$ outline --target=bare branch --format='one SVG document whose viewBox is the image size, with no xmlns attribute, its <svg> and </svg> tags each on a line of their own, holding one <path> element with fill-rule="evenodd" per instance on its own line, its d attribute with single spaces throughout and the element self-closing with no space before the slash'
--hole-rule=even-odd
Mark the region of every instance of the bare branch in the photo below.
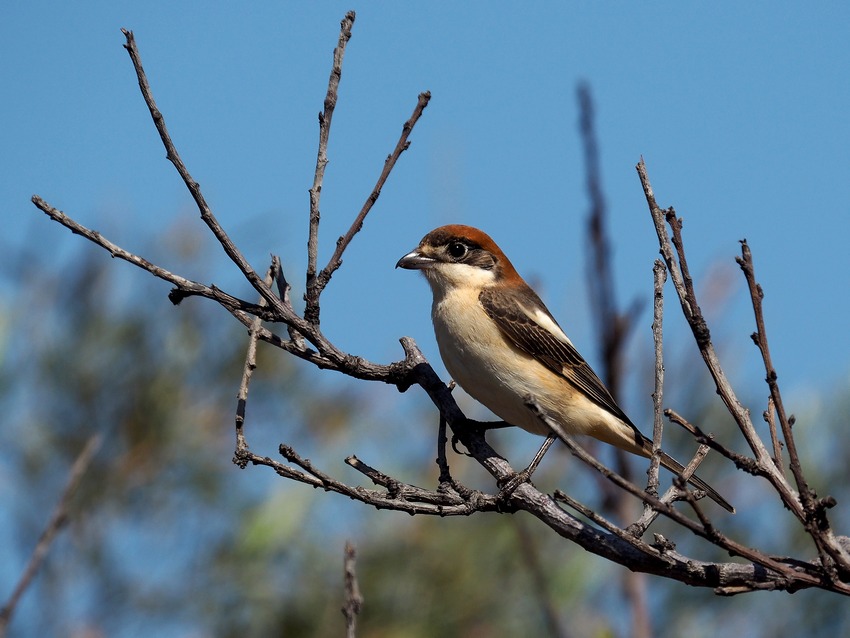
<svg viewBox="0 0 850 638">
<path fill-rule="evenodd" d="M 338 89 L 342 71 L 342 64 L 347 43 L 351 37 L 351 32 L 355 18 L 355 11 L 348 11 L 340 24 L 340 32 L 337 46 L 334 50 L 333 60 L 323 112 L 319 113 L 319 144 L 313 185 L 310 190 L 310 210 L 308 244 L 308 258 L 306 288 L 308 292 L 305 297 L 306 303 L 305 316 L 310 323 L 318 323 L 318 296 L 309 292 L 314 288 L 317 268 L 318 250 L 318 235 L 320 219 L 320 201 L 325 169 L 328 163 L 327 149 L 333 114 L 338 98 Z"/>
<path fill-rule="evenodd" d="M 657 495 L 659 483 L 660 455 L 663 432 L 663 423 L 662 412 L 664 375 L 663 352 L 663 287 L 667 277 L 667 271 L 662 261 L 656 260 L 653 267 L 654 296 L 652 329 L 654 348 L 654 390 L 652 395 L 654 420 L 653 419 L 652 455 L 648 472 L 647 492 Z M 645 516 L 649 513 L 645 507 Z"/>
<path fill-rule="evenodd" d="M 775 405 L 772 397 L 768 397 L 768 405 L 763 415 L 764 420 L 768 425 L 774 454 L 773 461 L 777 468 L 784 476 L 785 472 L 782 456 L 782 443 L 778 435 L 778 431 L 776 423 L 776 414 Z"/>
<path fill-rule="evenodd" d="M 707 454 L 710 448 L 705 445 L 700 445 L 691 461 L 685 467 L 672 486 L 660 497 L 660 501 L 668 505 L 678 501 L 693 499 L 689 494 L 687 487 L 683 487 L 695 472 Z M 638 520 L 628 527 L 628 532 L 636 536 L 642 536 L 658 516 L 660 512 L 645 504 L 644 511 Z"/>
<path fill-rule="evenodd" d="M 356 573 L 356 552 L 354 546 L 350 542 L 346 542 L 344 556 L 344 581 L 345 597 L 342 612 L 346 620 L 346 634 L 347 638 L 356 638 L 356 631 L 357 617 L 361 610 L 364 601 L 359 588 Z"/>
<path fill-rule="evenodd" d="M 72 233 L 82 236 L 103 248 L 114 257 L 128 262 L 173 285 L 186 296 L 195 295 L 211 299 L 229 309 L 237 309 L 257 315 L 262 314 L 260 307 L 256 305 L 232 296 L 214 287 L 210 287 L 182 277 L 152 263 L 145 259 L 127 251 L 108 240 L 98 232 L 89 229 L 50 205 L 38 195 L 34 195 L 31 199 L 33 204 L 52 219 L 69 229 Z M 268 319 L 272 318 L 270 314 L 266 314 Z"/>
<path fill-rule="evenodd" d="M 98 433 L 88 439 L 70 469 L 65 487 L 44 529 L 41 534 L 31 555 L 29 561 L 11 595 L 0 611 L 0 636 L 5 636 L 8 625 L 21 597 L 33 580 L 44 561 L 51 545 L 57 535 L 69 520 L 69 508 L 70 502 L 82 478 L 89 466 L 101 443 L 101 437 Z"/>
<path fill-rule="evenodd" d="M 684 315 L 693 333 L 700 352 L 715 383 L 719 395 L 741 431 L 760 465 L 773 465 L 769 453 L 755 430 L 748 411 L 739 401 L 720 364 L 706 323 L 700 311 L 686 263 L 681 263 L 684 252 L 681 236 L 681 224 L 672 208 L 663 210 L 657 205 L 642 158 L 637 169 L 659 240 L 661 252 L 679 298 Z M 797 494 L 784 478 L 774 469 L 766 475 L 779 492 L 784 503 L 802 520 L 804 516 L 802 505 Z M 670 224 L 674 237 L 672 241 L 666 230 L 666 223 Z M 675 244 L 677 248 L 678 258 L 673 248 Z"/>
<path fill-rule="evenodd" d="M 333 274 L 342 264 L 342 255 L 354 237 L 362 228 L 365 218 L 377 200 L 386 181 L 402 153 L 409 148 L 410 144 L 408 137 L 421 116 L 431 97 L 430 92 L 419 93 L 417 104 L 410 118 L 404 123 L 401 135 L 394 150 L 385 160 L 383 169 L 375 186 L 346 234 L 338 238 L 335 250 L 328 263 L 313 282 L 312 286 L 308 288 L 307 301 L 315 314 L 305 312 L 305 316 L 309 321 L 318 322 L 318 297 L 329 282 Z"/>
<path fill-rule="evenodd" d="M 834 505 L 833 498 L 818 499 L 805 480 L 798 460 L 791 468 L 801 492 L 794 490 L 776 466 L 766 446 L 757 433 L 747 410 L 740 402 L 720 365 L 709 331 L 698 304 L 692 280 L 688 270 L 682 235 L 682 224 L 672 207 L 663 212 L 656 202 L 642 158 L 636 166 L 659 240 L 661 251 L 680 299 L 682 309 L 693 333 L 703 359 L 716 384 L 718 393 L 754 453 L 761 473 L 771 482 L 785 505 L 799 519 L 814 542 L 821 562 L 828 578 L 833 581 L 843 578 L 850 578 L 850 555 L 831 532 L 825 510 Z M 743 256 L 739 262 L 747 276 L 755 311 L 759 315 L 761 306 L 761 292 L 755 281 L 749 249 L 744 242 L 742 250 Z M 771 393 L 775 400 L 779 395 L 769 355 L 765 359 Z M 671 228 L 672 240 L 667 233 L 665 223 Z M 785 427 L 780 416 L 780 424 L 785 435 Z M 786 422 L 788 434 L 791 424 Z"/>
<path fill-rule="evenodd" d="M 771 405 L 768 406 L 768 413 L 775 410 L 790 459 L 790 466 L 803 502 L 807 508 L 811 508 L 815 496 L 805 480 L 789 420 L 786 415 L 777 380 L 778 376 L 773 365 L 768 344 L 763 312 L 763 301 L 764 293 L 760 285 L 756 282 L 751 250 L 746 240 L 741 240 L 742 255 L 736 259 L 744 274 L 749 289 L 756 322 L 756 332 L 751 335 L 754 342 L 759 349 L 763 360 L 766 373 L 766 381 L 769 388 Z M 781 465 L 781 455 L 776 455 L 776 462 Z M 774 439 L 774 452 L 779 447 Z"/>
<path fill-rule="evenodd" d="M 736 467 L 756 476 L 764 476 L 764 473 L 758 463 L 753 459 L 736 453 L 717 442 L 713 435 L 709 433 L 705 433 L 698 427 L 692 424 L 674 410 L 670 409 L 666 409 L 663 414 L 673 423 L 679 425 L 692 435 L 701 444 L 710 447 L 735 463 Z"/>
<path fill-rule="evenodd" d="M 785 444 L 788 451 L 790 468 L 795 480 L 806 515 L 805 526 L 815 542 L 825 568 L 829 569 L 829 559 L 835 561 L 836 572 L 832 577 L 845 579 L 850 578 L 850 555 L 835 538 L 830 528 L 826 510 L 835 504 L 832 498 L 818 499 L 815 492 L 808 483 L 804 475 L 792 430 L 793 418 L 786 415 L 778 383 L 778 376 L 773 365 L 767 338 L 763 312 L 763 290 L 756 280 L 751 250 L 746 240 L 741 240 L 742 255 L 736 259 L 745 276 L 751 296 L 757 330 L 751 337 L 759 349 L 765 366 L 766 379 L 770 392 L 770 399 L 780 426 Z M 781 462 L 781 456 L 776 453 L 778 447 L 775 435 L 773 438 L 776 461 Z M 784 472 L 778 467 L 777 471 L 784 479 Z M 771 415 L 771 405 L 768 405 L 768 415 Z"/>
<path fill-rule="evenodd" d="M 219 224 L 205 200 L 198 183 L 194 180 L 177 152 L 166 126 L 164 118 L 156 104 L 142 64 L 139 52 L 132 31 L 121 29 L 126 39 L 125 47 L 133 63 L 143 97 L 165 148 L 167 159 L 172 162 L 193 198 L 200 212 L 201 218 L 210 229 L 221 244 L 225 252 L 237 266 L 249 282 L 267 301 L 273 308 L 281 305 L 268 286 L 266 286 Z"/>
<path fill-rule="evenodd" d="M 261 317 L 255 317 L 251 323 L 249 330 L 249 339 L 243 373 L 237 398 L 237 407 L 235 420 L 236 434 L 236 454 L 234 459 L 243 470 L 246 466 L 241 454 L 249 449 L 244 433 L 245 414 L 250 383 L 253 373 L 256 368 L 256 355 L 258 336 L 262 322 Z M 281 265 L 278 257 L 273 257 L 271 265 L 266 275 L 265 282 L 269 287 L 281 272 Z M 261 297 L 259 302 L 261 306 L 265 306 L 265 300 Z"/>
</svg>

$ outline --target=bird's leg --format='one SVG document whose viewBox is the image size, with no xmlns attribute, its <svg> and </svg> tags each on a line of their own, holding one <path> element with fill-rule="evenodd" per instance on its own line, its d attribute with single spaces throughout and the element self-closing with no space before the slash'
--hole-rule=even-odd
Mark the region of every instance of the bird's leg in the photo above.
<svg viewBox="0 0 850 638">
<path fill-rule="evenodd" d="M 548 450 L 557 439 L 556 435 L 550 432 L 541 446 L 529 464 L 526 468 L 509 479 L 501 489 L 498 496 L 498 500 L 506 500 L 518 486 L 525 482 L 529 481 L 532 475 L 536 470 Z"/>
</svg>

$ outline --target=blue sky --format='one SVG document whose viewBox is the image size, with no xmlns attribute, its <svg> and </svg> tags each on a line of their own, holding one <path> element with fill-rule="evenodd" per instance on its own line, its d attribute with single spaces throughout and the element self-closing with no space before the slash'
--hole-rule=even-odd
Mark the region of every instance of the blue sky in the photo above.
<svg viewBox="0 0 850 638">
<path fill-rule="evenodd" d="M 384 362 L 402 355 L 396 338 L 411 334 L 438 365 L 428 317 L 430 295 L 422 278 L 392 267 L 429 229 L 456 221 L 482 227 L 500 243 L 522 273 L 538 284 L 545 301 L 590 360 L 595 362 L 585 288 L 584 223 L 587 206 L 575 95 L 578 81 L 589 82 L 597 108 L 597 126 L 620 300 L 649 299 L 657 246 L 634 167 L 643 154 L 660 204 L 674 205 L 683 217 L 692 270 L 703 289 L 726 276 L 735 283 L 728 305 L 703 304 L 718 333 L 729 338 L 730 362 L 745 374 L 762 378 L 748 334 L 754 329 L 734 260 L 741 237 L 750 241 L 763 287 L 769 334 L 782 385 L 793 395 L 847 384 L 850 343 L 847 328 L 850 218 L 850 50 L 850 7 L 845 3 L 539 3 L 232 3 L 80 3 L 4 3 L 0 10 L 0 75 L 3 87 L 0 170 L 0 209 L 8 246 L 40 236 L 56 261 L 82 241 L 46 219 L 28 203 L 33 192 L 131 251 L 162 241 L 176 222 L 200 224 L 188 195 L 167 160 L 138 90 L 119 27 L 133 29 L 156 97 L 184 160 L 219 218 L 258 270 L 264 268 L 270 251 L 281 255 L 296 286 L 303 280 L 308 202 L 317 138 L 316 116 L 322 104 L 340 19 L 350 7 L 358 11 L 334 118 L 322 204 L 322 263 L 359 210 L 423 89 L 434 95 L 385 191 L 325 294 L 323 327 L 341 348 Z M 236 272 L 221 254 L 215 271 L 183 274 L 248 295 Z M 668 351 L 694 348 L 672 322 Z M 650 318 L 644 314 L 634 347 L 648 348 Z"/>
</svg>

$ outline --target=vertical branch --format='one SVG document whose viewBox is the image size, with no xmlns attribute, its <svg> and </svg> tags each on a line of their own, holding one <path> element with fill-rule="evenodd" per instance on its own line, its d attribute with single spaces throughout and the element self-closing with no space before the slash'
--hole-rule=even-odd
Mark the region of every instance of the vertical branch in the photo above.
<svg viewBox="0 0 850 638">
<path fill-rule="evenodd" d="M 776 413 L 773 398 L 769 396 L 768 401 L 768 405 L 763 415 L 764 420 L 767 422 L 773 447 L 773 460 L 779 472 L 784 476 L 785 470 L 782 458 L 782 443 L 779 438 L 776 422 Z"/>
<path fill-rule="evenodd" d="M 346 542 L 344 553 L 344 578 L 345 600 L 342 608 L 342 612 L 346 620 L 346 638 L 356 638 L 356 631 L 357 617 L 362 608 L 363 598 L 360 592 L 356 574 L 356 552 L 354 547 L 350 542 Z"/>
<path fill-rule="evenodd" d="M 654 285 L 653 319 L 652 328 L 654 347 L 654 390 L 652 395 L 654 412 L 653 429 L 653 452 L 648 472 L 647 492 L 657 495 L 659 483 L 660 452 L 663 432 L 663 391 L 664 375 L 663 352 L 663 287 L 667 278 L 667 271 L 662 260 L 656 260 L 653 267 Z"/>
<path fill-rule="evenodd" d="M 594 108 L 589 86 L 582 82 L 578 88 L 580 127 L 586 171 L 586 186 L 590 203 L 587 226 L 590 250 L 587 257 L 588 286 L 593 314 L 598 331 L 598 341 L 604 381 L 615 400 L 621 396 L 621 385 L 625 343 L 633 324 L 633 319 L 639 308 L 634 304 L 628 313 L 622 314 L 618 311 L 611 261 L 611 249 L 606 227 L 606 215 L 607 209 L 602 192 L 599 163 L 599 155 L 594 123 Z M 633 625 L 633 635 L 638 638 L 651 636 L 652 632 L 647 609 L 645 576 L 629 572 L 624 574 L 624 592 L 631 605 Z M 610 495 L 622 520 L 628 520 L 630 503 L 624 491 L 617 491 Z M 625 452 L 616 449 L 615 455 L 620 473 L 628 479 L 631 473 Z"/>
<path fill-rule="evenodd" d="M 320 219 L 320 199 L 325 169 L 328 162 L 327 149 L 331 123 L 338 96 L 338 89 L 342 71 L 342 64 L 346 46 L 351 37 L 351 31 L 355 18 L 355 11 L 348 11 L 340 24 L 340 33 L 337 46 L 334 50 L 332 67 L 329 79 L 327 92 L 324 102 L 324 109 L 319 115 L 319 143 L 313 184 L 310 190 L 310 208 L 308 246 L 308 262 L 306 275 L 305 312 L 305 319 L 317 325 L 319 318 L 318 295 L 313 292 L 316 284 L 318 249 L 318 235 Z"/>
<path fill-rule="evenodd" d="M 248 461 L 246 455 L 249 449 L 244 433 L 244 427 L 248 393 L 253 372 L 256 368 L 256 358 L 258 335 L 262 325 L 262 319 L 257 315 L 252 321 L 249 330 L 249 340 L 243 372 L 237 397 L 237 407 L 235 420 L 236 436 L 236 446 L 234 462 L 243 469 L 247 466 Z M 273 255 L 271 264 L 264 281 L 267 286 L 271 286 L 272 282 L 276 279 L 281 271 L 281 265 L 278 257 Z M 260 297 L 259 304 L 262 308 L 267 305 L 264 298 Z"/>
<path fill-rule="evenodd" d="M 754 342 L 759 349 L 763 360 L 766 374 L 766 380 L 770 393 L 770 402 L 768 408 L 768 414 L 774 409 L 788 450 L 790 466 L 802 498 L 811 498 L 810 489 L 804 478 L 791 428 L 791 423 L 785 411 L 777 380 L 778 376 L 773 365 L 767 339 L 766 330 L 763 313 L 763 300 L 764 294 L 762 289 L 755 279 L 754 268 L 751 251 L 746 240 L 741 240 L 742 256 L 735 258 L 745 276 L 751 297 L 756 323 L 756 332 L 751 335 Z M 777 453 L 777 445 L 774 441 L 775 462 L 781 466 L 781 455 Z"/>
</svg>

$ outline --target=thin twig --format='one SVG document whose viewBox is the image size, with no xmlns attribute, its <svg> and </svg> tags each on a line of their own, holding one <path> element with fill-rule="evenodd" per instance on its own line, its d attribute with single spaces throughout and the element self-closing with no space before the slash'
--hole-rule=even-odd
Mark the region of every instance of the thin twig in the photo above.
<svg viewBox="0 0 850 638">
<path fill-rule="evenodd" d="M 673 483 L 659 499 L 668 505 L 674 502 L 688 500 L 688 488 L 683 487 L 696 471 L 711 448 L 701 444 L 693 457 L 680 474 L 676 476 Z M 640 518 L 628 527 L 628 532 L 638 537 L 642 536 L 659 515 L 658 511 L 646 505 Z"/>
<path fill-rule="evenodd" d="M 680 302 L 683 312 L 694 336 L 703 359 L 716 385 L 718 393 L 756 457 L 761 466 L 773 465 L 768 451 L 759 437 L 753 425 L 748 411 L 738 399 L 722 368 L 711 340 L 708 328 L 699 308 L 686 264 L 681 261 L 684 251 L 681 235 L 681 223 L 673 209 L 662 210 L 657 204 L 642 157 L 636 168 L 640 179 L 659 241 L 660 249 Z M 767 471 L 767 477 L 778 491 L 783 501 L 801 521 L 805 516 L 799 497 L 789 483 L 775 469 Z M 666 224 L 670 224 L 673 234 L 673 240 L 668 234 Z M 673 248 L 675 244 L 678 252 L 678 260 Z"/>
<path fill-rule="evenodd" d="M 313 293 L 317 268 L 318 250 L 318 235 L 320 219 L 320 201 L 325 169 L 328 163 L 327 149 L 333 114 L 338 98 L 338 90 L 342 72 L 342 65 L 346 46 L 351 37 L 353 24 L 355 20 L 355 11 L 348 11 L 340 24 L 340 32 L 337 45 L 333 53 L 333 59 L 323 111 L 319 113 L 319 141 L 313 185 L 310 190 L 310 208 L 308 246 L 308 262 L 306 274 L 305 317 L 310 323 L 317 324 L 319 319 L 318 312 L 319 295 Z"/>
<path fill-rule="evenodd" d="M 748 285 L 755 317 L 756 331 L 751 337 L 759 349 L 763 360 L 770 395 L 789 457 L 789 466 L 795 481 L 806 514 L 804 523 L 807 530 L 814 540 L 825 568 L 829 569 L 831 559 L 841 573 L 834 573 L 832 577 L 845 579 L 850 576 L 850 555 L 835 538 L 831 530 L 826 510 L 834 504 L 833 498 L 819 499 L 805 478 L 792 429 L 793 418 L 786 415 L 778 382 L 778 376 L 772 361 L 767 337 L 763 311 L 763 302 L 764 292 L 756 280 L 751 250 L 746 240 L 741 240 L 742 255 L 736 259 L 743 272 Z M 778 442 L 773 436 L 775 457 Z M 784 471 L 777 467 L 777 471 L 784 480 Z"/>
<path fill-rule="evenodd" d="M 53 220 L 69 229 L 73 233 L 81 236 L 103 248 L 113 257 L 126 261 L 175 286 L 187 296 L 194 294 L 211 299 L 229 309 L 237 309 L 272 320 L 273 316 L 269 311 L 264 312 L 257 305 L 232 296 L 215 287 L 210 287 L 180 276 L 124 249 L 115 244 L 96 231 L 90 229 L 77 222 L 49 204 L 38 195 L 33 195 L 31 199 L 32 203 Z"/>
<path fill-rule="evenodd" d="M 656 260 L 653 267 L 653 287 L 654 293 L 652 330 L 654 347 L 654 389 L 652 394 L 654 419 L 653 420 L 652 455 L 649 467 L 647 471 L 648 477 L 647 492 L 657 495 L 659 483 L 660 455 L 663 432 L 663 418 L 662 414 L 664 374 L 663 353 L 663 288 L 667 278 L 667 270 L 661 260 Z"/>
<path fill-rule="evenodd" d="M 712 434 L 703 432 L 699 427 L 691 423 L 680 414 L 674 410 L 668 408 L 664 410 L 664 414 L 671 422 L 680 426 L 688 432 L 701 444 L 711 448 L 735 463 L 736 467 L 756 476 L 765 476 L 764 472 L 755 460 L 735 452 L 716 441 Z"/>
<path fill-rule="evenodd" d="M 258 336 L 262 323 L 261 317 L 255 317 L 249 330 L 249 338 L 240 386 L 237 397 L 237 407 L 235 420 L 236 434 L 236 453 L 233 461 L 243 469 L 247 466 L 243 453 L 249 449 L 244 433 L 245 416 L 247 405 L 247 400 L 251 379 L 256 366 L 256 357 Z M 280 260 L 273 256 L 271 265 L 264 280 L 268 286 L 275 280 L 280 272 Z M 265 306 L 265 300 L 260 296 L 259 305 Z"/>
<path fill-rule="evenodd" d="M 280 300 L 276 298 L 270 288 L 266 286 L 241 253 L 234 243 L 224 231 L 213 214 L 202 193 L 199 185 L 192 177 L 177 151 L 166 126 L 164 117 L 156 105 L 136 44 L 133 32 L 126 29 L 121 29 L 126 39 L 125 47 L 133 63 L 140 89 L 166 151 L 166 157 L 173 164 L 193 198 L 199 210 L 201 218 L 214 234 L 226 253 L 260 295 L 274 308 L 282 311 Z"/>
<path fill-rule="evenodd" d="M 342 265 L 342 255 L 356 234 L 361 230 L 366 217 L 380 196 L 382 189 L 401 154 L 409 148 L 410 144 L 408 138 L 430 100 L 431 93 L 427 91 L 419 94 L 417 103 L 411 116 L 403 125 L 400 137 L 392 153 L 387 156 L 381 173 L 375 185 L 349 229 L 344 235 L 338 238 L 334 252 L 326 266 L 322 269 L 308 293 L 308 303 L 311 299 L 315 314 L 314 320 L 318 322 L 318 297 L 327 285 L 333 274 Z M 308 315 L 305 311 L 305 317 L 312 321 L 313 315 Z"/>
<path fill-rule="evenodd" d="M 766 380 L 770 393 L 769 411 L 773 408 L 776 413 L 789 456 L 790 467 L 805 507 L 811 509 L 814 496 L 804 477 L 790 423 L 785 411 L 777 379 L 778 375 L 773 365 L 767 338 L 763 312 L 763 289 L 756 281 L 751 250 L 746 240 L 741 240 L 742 255 L 736 259 L 744 274 L 749 290 L 756 323 L 756 332 L 750 335 L 760 351 L 766 372 Z M 781 455 L 776 454 L 778 443 L 774 432 L 771 433 L 774 444 L 775 462 L 781 465 Z"/>
<path fill-rule="evenodd" d="M 344 604 L 342 608 L 342 612 L 346 620 L 346 638 L 356 638 L 356 633 L 357 617 L 361 610 L 364 600 L 360 592 L 359 586 L 356 573 L 356 552 L 353 544 L 347 541 L 345 545 L 344 558 L 344 589 L 345 593 Z"/>
<path fill-rule="evenodd" d="M 768 405 L 763 415 L 763 417 L 768 426 L 774 453 L 773 458 L 774 463 L 780 472 L 785 476 L 785 471 L 782 454 L 782 443 L 778 435 L 778 431 L 776 423 L 776 416 L 775 405 L 772 397 L 768 397 Z"/>
<path fill-rule="evenodd" d="M 88 439 L 69 470 L 68 476 L 65 487 L 44 529 L 41 533 L 27 565 L 12 593 L 7 601 L 0 611 L 0 636 L 5 636 L 8 625 L 21 597 L 34 579 L 45 559 L 49 548 L 59 532 L 68 523 L 70 502 L 82 478 L 89 466 L 101 443 L 101 438 L 100 434 L 94 434 Z"/>
</svg>

